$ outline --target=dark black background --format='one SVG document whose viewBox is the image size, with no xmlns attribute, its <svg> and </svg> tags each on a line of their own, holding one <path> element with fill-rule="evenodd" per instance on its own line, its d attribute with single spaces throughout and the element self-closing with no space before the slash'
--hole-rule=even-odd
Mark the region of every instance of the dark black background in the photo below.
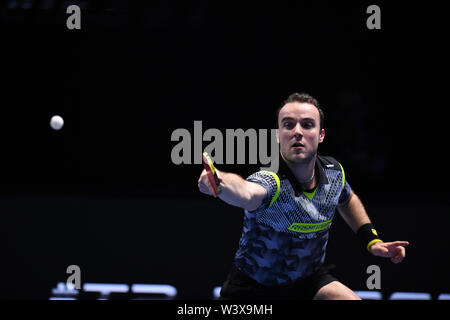
<svg viewBox="0 0 450 320">
<path fill-rule="evenodd" d="M 177 286 L 181 298 L 210 298 L 212 287 L 222 282 L 229 267 L 241 232 L 242 211 L 198 193 L 197 180 L 202 165 L 173 165 L 170 156 L 172 148 L 171 133 L 178 128 L 186 128 L 193 134 L 193 121 L 201 120 L 205 129 L 273 128 L 275 110 L 290 93 L 304 90 L 317 98 L 325 109 L 326 137 L 318 152 L 333 156 L 343 164 L 348 181 L 367 206 L 368 211 L 385 240 L 410 240 L 407 260 L 399 266 L 367 255 L 340 217 L 335 217 L 327 259 L 337 265 L 342 281 L 355 289 L 365 289 L 365 269 L 370 263 L 382 266 L 384 291 L 426 291 L 435 294 L 449 290 L 446 229 L 449 224 L 445 127 L 446 85 L 443 61 L 445 34 L 441 5 L 394 4 L 363 2 L 357 4 L 303 1 L 283 3 L 236 4 L 200 1 L 190 4 L 179 2 L 72 1 L 82 7 L 82 30 L 67 30 L 66 2 L 58 2 L 44 10 L 45 1 L 32 1 L 32 8 L 11 7 L 11 1 L 1 1 L 1 143 L 0 177 L 1 235 L 3 246 L 1 297 L 48 298 L 51 286 L 66 279 L 65 268 L 72 263 L 82 266 L 84 282 L 169 283 Z M 377 3 L 382 13 L 382 30 L 368 30 L 366 7 Z M 224 165 L 219 168 L 246 176 L 259 166 Z M 48 124 L 53 114 L 64 116 L 66 126 L 60 131 L 53 131 Z"/>
</svg>

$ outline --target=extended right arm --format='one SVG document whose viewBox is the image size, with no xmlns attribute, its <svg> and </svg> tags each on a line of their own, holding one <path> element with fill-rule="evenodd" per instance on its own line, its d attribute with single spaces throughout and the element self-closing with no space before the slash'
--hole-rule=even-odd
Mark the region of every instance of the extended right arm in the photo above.
<svg viewBox="0 0 450 320">
<path fill-rule="evenodd" d="M 218 177 L 221 181 L 222 192 L 218 196 L 220 199 L 231 205 L 239 207 L 249 211 L 252 211 L 258 208 L 261 204 L 266 195 L 266 190 L 261 186 L 255 183 L 251 182 L 245 180 L 237 174 L 220 171 L 216 169 Z M 199 191 L 208 195 L 214 195 L 205 170 L 203 170 L 198 181 Z"/>
</svg>

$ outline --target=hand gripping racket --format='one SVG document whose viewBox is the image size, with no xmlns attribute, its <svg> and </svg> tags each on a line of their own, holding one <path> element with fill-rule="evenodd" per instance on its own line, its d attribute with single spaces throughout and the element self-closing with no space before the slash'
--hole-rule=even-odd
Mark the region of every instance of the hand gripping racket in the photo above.
<svg viewBox="0 0 450 320">
<path fill-rule="evenodd" d="M 214 166 L 212 161 L 207 152 L 204 152 L 202 156 L 203 165 L 207 173 L 208 179 L 213 189 L 214 193 L 216 197 L 218 196 L 222 189 L 220 184 L 220 180 L 217 175 L 216 170 Z"/>
</svg>

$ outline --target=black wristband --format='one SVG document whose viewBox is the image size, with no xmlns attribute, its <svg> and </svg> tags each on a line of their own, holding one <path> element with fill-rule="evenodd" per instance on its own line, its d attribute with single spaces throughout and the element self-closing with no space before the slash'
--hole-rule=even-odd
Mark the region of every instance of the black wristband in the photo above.
<svg viewBox="0 0 450 320">
<path fill-rule="evenodd" d="M 372 223 L 369 223 L 362 225 L 358 230 L 356 234 L 357 236 L 369 252 L 370 252 L 370 246 L 375 243 L 378 242 L 382 242 L 382 241 L 379 237 Z"/>
</svg>

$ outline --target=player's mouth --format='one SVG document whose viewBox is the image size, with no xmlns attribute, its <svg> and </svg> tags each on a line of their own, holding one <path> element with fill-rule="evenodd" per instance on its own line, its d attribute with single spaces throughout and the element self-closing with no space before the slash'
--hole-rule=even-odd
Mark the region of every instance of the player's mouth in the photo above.
<svg viewBox="0 0 450 320">
<path fill-rule="evenodd" d="M 303 149 L 306 147 L 301 143 L 299 142 L 295 142 L 291 147 L 295 149 L 300 149 L 298 150 Z"/>
</svg>

